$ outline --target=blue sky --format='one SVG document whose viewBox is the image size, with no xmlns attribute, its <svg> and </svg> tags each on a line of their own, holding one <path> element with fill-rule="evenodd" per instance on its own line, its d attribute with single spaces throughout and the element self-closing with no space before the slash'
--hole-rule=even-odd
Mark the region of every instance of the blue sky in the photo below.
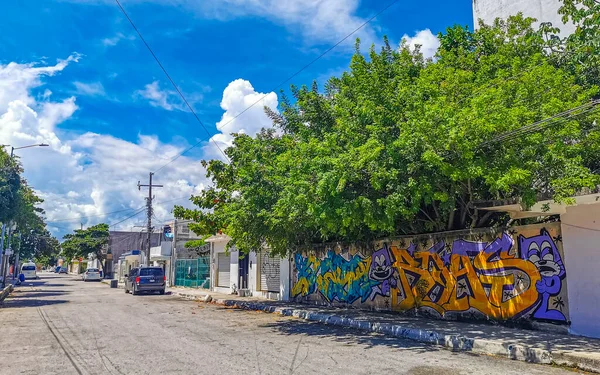
<svg viewBox="0 0 600 375">
<path fill-rule="evenodd" d="M 0 15 L 0 32 L 3 36 L 0 52 L 3 75 L 0 71 L 0 115 L 4 113 L 4 123 L 0 121 L 0 143 L 23 145 L 35 140 L 52 141 L 50 150 L 23 150 L 21 156 L 29 180 L 45 199 L 48 220 L 55 223 L 53 229 L 58 235 L 81 223 L 92 224 L 101 221 L 115 222 L 131 213 L 101 216 L 107 212 L 143 206 L 143 195 L 134 188 L 137 182 L 189 145 L 208 138 L 191 113 L 186 110 L 167 80 L 114 2 L 110 0 L 70 0 L 52 1 L 22 0 L 5 4 Z M 217 2 L 182 0 L 121 0 L 122 4 L 211 133 L 216 133 L 216 124 L 234 116 L 263 93 L 270 93 L 281 82 L 383 7 L 385 3 L 373 0 L 225 0 Z M 428 30 L 435 34 L 454 24 L 472 25 L 471 1 L 429 1 L 425 7 L 422 2 L 405 0 L 398 2 L 357 34 L 367 43 L 379 43 L 384 34 L 397 44 L 405 35 L 436 47 Z M 169 186 L 156 195 L 159 202 L 188 195 L 204 187 L 206 182 L 196 160 L 214 155 L 210 144 L 203 144 L 157 178 Z M 309 84 L 315 79 L 321 82 L 345 69 L 352 55 L 353 37 L 293 79 L 295 85 Z M 225 129 L 253 133 L 268 123 L 259 107 L 243 115 Z M 20 119 L 14 106 L 17 100 L 36 114 L 35 120 Z M 158 219 L 167 219 L 173 203 L 165 204 L 157 209 Z M 262 103 L 276 108 L 278 90 Z M 227 134 L 215 137 L 226 147 Z"/>
</svg>

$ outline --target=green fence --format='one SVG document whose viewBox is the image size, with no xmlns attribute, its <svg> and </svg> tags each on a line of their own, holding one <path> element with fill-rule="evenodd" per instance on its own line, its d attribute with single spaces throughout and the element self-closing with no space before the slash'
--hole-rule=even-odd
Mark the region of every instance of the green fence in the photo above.
<svg viewBox="0 0 600 375">
<path fill-rule="evenodd" d="M 205 256 L 197 259 L 182 259 L 176 261 L 175 284 L 176 286 L 180 286 L 194 288 L 203 288 L 207 289 L 210 288 L 210 265 L 209 257 Z"/>
</svg>

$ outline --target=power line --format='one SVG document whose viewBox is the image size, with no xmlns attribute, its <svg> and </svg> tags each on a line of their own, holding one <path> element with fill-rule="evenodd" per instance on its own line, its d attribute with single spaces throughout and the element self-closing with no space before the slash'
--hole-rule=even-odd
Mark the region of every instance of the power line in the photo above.
<svg viewBox="0 0 600 375">
<path fill-rule="evenodd" d="M 82 219 L 97 217 L 102 217 L 117 213 L 129 211 L 136 211 L 144 208 L 147 206 L 143 206 L 136 208 L 131 208 L 115 211 L 110 212 L 102 214 L 93 215 L 81 216 L 74 218 L 69 218 L 61 219 L 50 221 L 46 221 L 47 224 L 52 224 L 60 222 L 78 221 Z M 169 203 L 175 201 L 181 200 L 191 197 L 187 195 L 181 197 L 172 199 L 165 201 L 159 201 L 154 204 L 162 204 Z M 59 228 L 66 228 L 60 226 L 52 225 Z"/>
<path fill-rule="evenodd" d="M 270 91 L 274 91 L 294 78 L 345 41 L 350 37 L 363 28 L 377 17 L 400 1 L 398 0 L 393 0 L 380 10 L 336 43 L 327 49 L 318 56 L 280 83 Z M 206 131 L 206 129 L 198 117 L 188 104 L 183 95 L 172 80 L 163 66 L 143 38 L 141 34 L 118 1 L 120 0 L 115 0 L 133 27 L 153 56 L 167 77 L 176 89 L 179 94 L 188 106 L 196 118 L 202 125 Z M 235 120 L 257 104 L 265 99 L 267 95 L 266 94 L 225 123 L 216 128 L 219 130 Z M 158 172 L 191 150 L 197 147 L 205 141 L 201 140 L 196 143 L 176 156 L 167 163 L 156 170 L 154 173 Z M 225 154 L 221 148 L 219 148 L 217 142 L 213 140 L 213 142 L 229 162 L 229 158 Z M 211 138 L 213 136 L 207 131 L 207 132 Z"/>
<path fill-rule="evenodd" d="M 60 219 L 51 221 L 47 221 L 46 223 L 57 223 L 61 222 L 78 221 L 82 219 L 88 218 L 99 217 L 107 216 L 112 214 L 117 213 L 128 211 L 136 210 L 138 209 L 130 208 L 126 208 L 128 209 L 124 209 L 110 212 L 102 214 L 92 215 L 82 216 L 75 218 Z"/>
<path fill-rule="evenodd" d="M 144 208 L 143 208 L 132 215 L 131 215 L 124 219 L 120 221 L 109 225 L 109 227 L 113 227 L 136 216 L 140 214 L 146 210 L 145 206 Z"/>
<path fill-rule="evenodd" d="M 296 72 L 273 88 L 271 91 L 274 91 L 283 85 L 287 83 L 292 79 L 298 75 L 334 49 L 346 40 L 351 36 L 360 30 L 378 16 L 384 12 L 400 0 L 394 0 L 387 5 L 374 15 L 368 19 L 346 36 L 323 52 L 317 57 L 304 66 Z M 264 99 L 267 95 L 265 94 L 257 101 L 252 104 L 237 115 L 222 125 L 216 128 L 221 129 L 233 121 Z"/>
<path fill-rule="evenodd" d="M 157 63 L 163 72 L 177 92 L 185 104 L 194 116 L 198 122 L 206 132 L 210 140 L 212 140 L 215 145 L 220 152 L 224 155 L 227 160 L 229 160 L 227 156 L 219 146 L 217 142 L 211 139 L 213 135 L 211 133 L 200 119 L 183 94 L 168 73 L 152 49 L 143 37 L 141 33 L 120 3 L 119 0 L 115 0 L 118 6 L 127 19 L 142 41 Z M 191 149 L 191 148 L 183 152 L 185 153 Z M 171 160 L 167 165 L 172 162 Z M 159 170 L 163 168 L 161 167 Z"/>
<path fill-rule="evenodd" d="M 494 143 L 501 142 L 515 137 L 538 131 L 544 128 L 555 124 L 559 121 L 564 120 L 596 110 L 595 106 L 600 104 L 600 100 L 593 100 L 587 103 L 562 112 L 520 128 L 500 134 L 492 139 L 482 143 L 479 147 L 484 147 Z"/>
<path fill-rule="evenodd" d="M 132 215 L 116 223 L 108 225 L 110 226 L 108 227 L 116 226 L 116 225 L 128 220 L 129 219 L 134 217 L 145 211 L 148 208 L 145 206 L 143 206 L 135 213 Z M 183 197 L 161 202 L 157 202 L 156 204 L 162 204 L 171 202 L 183 199 L 183 198 L 187 198 L 187 196 Z"/>
</svg>

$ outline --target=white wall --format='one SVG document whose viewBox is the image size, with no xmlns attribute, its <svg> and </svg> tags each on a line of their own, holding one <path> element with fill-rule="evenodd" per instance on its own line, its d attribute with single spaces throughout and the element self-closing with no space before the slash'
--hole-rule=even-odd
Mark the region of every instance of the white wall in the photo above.
<svg viewBox="0 0 600 375">
<path fill-rule="evenodd" d="M 218 265 L 218 254 L 226 252 L 227 239 L 222 241 L 217 241 L 213 242 L 213 247 L 211 251 L 211 289 L 215 291 L 215 292 L 229 294 L 235 289 L 237 292 L 239 280 L 239 266 L 238 259 L 239 253 L 233 249 L 230 250 L 230 288 L 220 287 L 217 286 Z"/>
<path fill-rule="evenodd" d="M 232 249 L 230 252 L 230 286 L 232 292 L 237 292 L 239 288 L 239 252 Z"/>
<path fill-rule="evenodd" d="M 259 267 L 257 253 L 255 252 L 250 252 L 249 257 L 249 267 L 248 284 L 248 288 L 254 297 L 258 292 L 260 292 L 259 288 L 260 276 L 258 272 Z"/>
<path fill-rule="evenodd" d="M 561 18 L 562 16 L 558 14 L 558 10 L 562 4 L 561 0 L 473 0 L 473 15 L 475 28 L 478 28 L 478 20 L 483 19 L 486 24 L 492 24 L 495 18 L 499 17 L 505 19 L 512 15 L 516 15 L 518 12 L 522 12 L 526 17 L 532 17 L 538 20 L 538 22 L 552 22 L 553 26 L 560 28 L 561 35 L 565 36 L 575 31 L 574 25 L 570 24 L 566 25 L 562 23 Z"/>
<path fill-rule="evenodd" d="M 600 326 L 598 319 L 600 308 L 600 274 L 599 270 L 600 260 L 600 203 L 568 207 L 566 214 L 561 215 L 563 245 L 565 261 L 570 318 L 571 322 L 570 330 L 573 334 L 600 338 Z"/>
<path fill-rule="evenodd" d="M 289 301 L 290 297 L 291 277 L 291 263 L 289 258 L 282 258 L 280 261 L 280 289 L 279 300 L 285 301 Z"/>
</svg>

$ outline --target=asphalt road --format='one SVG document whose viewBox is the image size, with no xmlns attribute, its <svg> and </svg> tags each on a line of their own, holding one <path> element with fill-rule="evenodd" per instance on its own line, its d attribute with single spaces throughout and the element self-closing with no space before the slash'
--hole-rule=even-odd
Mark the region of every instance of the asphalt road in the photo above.
<svg viewBox="0 0 600 375">
<path fill-rule="evenodd" d="M 265 313 L 244 311 L 183 300 L 178 297 L 166 295 L 133 296 L 99 283 L 83 283 L 72 276 L 41 273 L 41 279 L 19 287 L 0 309 L 0 374 L 292 374 L 545 374 L 574 373 L 569 370 L 465 353 L 454 353 L 434 346 L 338 327 L 333 327 Z"/>
</svg>

